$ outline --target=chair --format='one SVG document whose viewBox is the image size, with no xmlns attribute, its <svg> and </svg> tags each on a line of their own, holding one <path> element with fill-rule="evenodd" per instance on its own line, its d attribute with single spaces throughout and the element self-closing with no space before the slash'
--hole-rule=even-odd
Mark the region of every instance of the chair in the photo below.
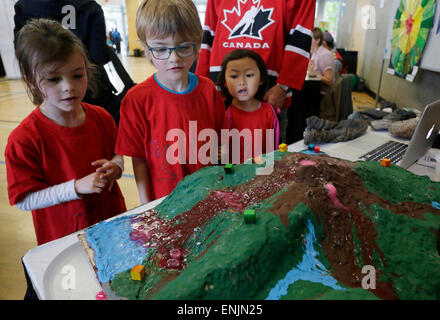
<svg viewBox="0 0 440 320">
<path fill-rule="evenodd" d="M 343 120 L 349 118 L 347 117 L 353 113 L 352 87 L 351 84 L 351 79 L 353 76 L 353 74 L 342 74 L 341 96 L 340 99 L 339 112 L 338 116 L 339 120 Z"/>
<path fill-rule="evenodd" d="M 337 122 L 341 120 L 347 119 L 349 115 L 353 112 L 352 100 L 351 81 L 351 75 L 343 74 L 342 76 L 337 78 L 336 82 L 332 86 L 330 92 L 321 100 L 320 109 L 320 113 L 319 117 L 323 119 Z"/>
<path fill-rule="evenodd" d="M 322 98 L 320 106 L 320 118 L 332 121 L 338 121 L 339 113 L 340 100 L 341 94 L 342 78 L 338 78 L 332 86 L 330 91 Z"/>
</svg>

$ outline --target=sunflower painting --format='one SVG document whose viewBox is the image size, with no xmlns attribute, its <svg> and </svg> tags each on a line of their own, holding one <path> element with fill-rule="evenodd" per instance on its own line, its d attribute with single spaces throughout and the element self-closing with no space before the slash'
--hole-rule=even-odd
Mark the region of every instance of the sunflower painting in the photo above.
<svg viewBox="0 0 440 320">
<path fill-rule="evenodd" d="M 399 76 L 405 78 L 409 75 L 415 76 L 414 67 L 419 65 L 422 55 L 430 30 L 433 26 L 435 13 L 436 4 L 436 0 L 401 0 L 397 9 L 393 25 L 393 29 L 391 41 L 391 56 L 389 68 L 394 69 L 394 74 Z"/>
</svg>

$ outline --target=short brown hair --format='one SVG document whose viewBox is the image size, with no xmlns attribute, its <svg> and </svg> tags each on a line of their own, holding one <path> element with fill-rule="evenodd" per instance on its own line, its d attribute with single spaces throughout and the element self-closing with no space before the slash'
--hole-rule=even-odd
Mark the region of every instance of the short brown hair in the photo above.
<svg viewBox="0 0 440 320">
<path fill-rule="evenodd" d="M 323 43 L 324 39 L 324 34 L 320 28 L 315 27 L 313 30 L 313 38 L 315 39 L 319 39 L 320 41 L 319 40 L 319 45 L 320 47 Z"/>
<path fill-rule="evenodd" d="M 85 49 L 81 40 L 74 35 L 71 31 L 64 29 L 60 23 L 56 21 L 47 19 L 32 19 L 26 25 L 22 27 L 17 36 L 15 46 L 15 52 L 23 79 L 25 81 L 28 93 L 33 103 L 37 105 L 42 103 L 44 98 L 39 88 L 39 83 L 37 83 L 37 74 L 45 64 L 56 62 L 62 62 L 77 50 L 81 53 L 84 58 L 89 88 L 93 95 L 98 91 L 94 80 L 95 70 L 94 66 L 89 60 Z"/>
<path fill-rule="evenodd" d="M 144 0 L 138 9 L 136 17 L 136 28 L 137 34 L 142 43 L 146 44 L 147 38 L 153 38 L 160 39 L 165 38 L 170 35 L 178 34 L 186 39 L 195 41 L 197 45 L 201 45 L 202 35 L 202 29 L 197 9 L 191 0 Z"/>
</svg>

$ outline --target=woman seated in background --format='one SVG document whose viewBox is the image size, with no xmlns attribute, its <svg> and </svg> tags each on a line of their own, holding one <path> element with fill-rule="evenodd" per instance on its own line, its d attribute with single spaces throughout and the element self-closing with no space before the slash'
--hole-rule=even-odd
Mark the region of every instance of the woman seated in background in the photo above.
<svg viewBox="0 0 440 320">
<path fill-rule="evenodd" d="M 327 49 L 323 46 L 324 38 L 324 34 L 320 28 L 314 28 L 313 33 L 311 49 L 311 57 L 308 69 L 310 75 L 316 74 L 320 76 L 321 86 L 321 98 L 329 92 L 334 81 L 334 60 L 332 52 Z"/>
<path fill-rule="evenodd" d="M 323 46 L 327 49 L 333 54 L 334 62 L 334 72 L 335 82 L 338 78 L 338 77 L 345 73 L 346 73 L 347 65 L 343 59 L 341 55 L 335 47 L 334 39 L 330 32 L 326 31 L 325 33 L 324 31 L 324 39 Z"/>
<path fill-rule="evenodd" d="M 320 116 L 320 109 L 321 102 L 324 96 L 330 93 L 332 85 L 334 81 L 334 61 L 333 54 L 323 46 L 324 38 L 323 32 L 319 28 L 315 28 L 313 32 L 311 50 L 311 57 L 308 68 L 308 72 L 309 76 L 320 75 L 320 81 L 314 81 L 317 79 L 311 79 L 305 82 L 301 90 L 292 90 L 293 107 L 288 108 L 287 144 L 291 144 L 304 138 L 304 131 L 307 126 L 306 119 L 312 116 Z"/>
</svg>

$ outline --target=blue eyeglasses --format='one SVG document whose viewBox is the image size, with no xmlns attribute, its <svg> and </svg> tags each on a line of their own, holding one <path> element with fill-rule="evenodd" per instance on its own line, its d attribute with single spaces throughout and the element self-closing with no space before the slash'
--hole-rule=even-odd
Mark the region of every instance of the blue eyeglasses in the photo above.
<svg viewBox="0 0 440 320">
<path fill-rule="evenodd" d="M 172 51 L 175 51 L 177 55 L 181 58 L 184 58 L 192 56 L 194 54 L 196 45 L 195 43 L 189 43 L 187 44 L 183 44 L 172 48 L 166 47 L 151 47 L 147 45 L 148 49 L 151 53 L 154 58 L 160 60 L 167 60 L 170 56 Z"/>
</svg>

